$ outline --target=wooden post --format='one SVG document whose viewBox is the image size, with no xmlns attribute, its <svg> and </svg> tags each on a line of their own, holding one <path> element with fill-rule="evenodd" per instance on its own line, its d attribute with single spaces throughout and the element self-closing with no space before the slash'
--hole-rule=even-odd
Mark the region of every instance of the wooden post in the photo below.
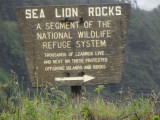
<svg viewBox="0 0 160 120">
<path fill-rule="evenodd" d="M 80 104 L 81 92 L 81 86 L 71 86 L 72 100 L 72 105 L 74 106 L 78 106 Z"/>
</svg>

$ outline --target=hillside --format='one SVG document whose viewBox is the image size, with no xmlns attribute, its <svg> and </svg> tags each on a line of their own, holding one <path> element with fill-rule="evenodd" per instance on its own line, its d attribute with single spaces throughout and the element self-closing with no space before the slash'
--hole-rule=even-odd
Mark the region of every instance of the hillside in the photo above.
<svg viewBox="0 0 160 120">
<path fill-rule="evenodd" d="M 149 12 L 143 10 L 132 8 L 130 18 L 127 43 L 126 54 L 123 73 L 122 77 L 122 81 L 120 85 L 110 86 L 112 92 L 116 91 L 123 86 L 123 88 L 129 88 L 136 90 L 142 90 L 147 91 L 160 88 L 160 54 L 159 56 L 160 50 L 160 39 L 159 35 L 160 31 L 160 7 Z M 5 83 L 11 80 L 10 73 L 11 69 L 15 71 L 18 76 L 20 81 L 24 80 L 25 82 L 29 84 L 28 73 L 26 67 L 22 45 L 16 21 L 14 12 L 14 8 L 18 6 L 45 5 L 76 4 L 80 4 L 103 3 L 115 3 L 108 0 L 107 1 L 101 0 L 100 1 L 96 0 L 90 1 L 92 0 L 81 0 L 81 3 L 77 0 L 74 1 L 70 0 L 64 0 L 66 1 L 60 0 L 58 1 L 54 0 L 52 1 L 48 0 L 44 1 L 42 0 L 38 1 L 38 0 L 33 1 L 29 0 L 28 1 L 22 0 L 0 0 L 0 54 L 1 58 L 0 59 L 0 82 Z"/>
<path fill-rule="evenodd" d="M 160 83 L 160 76 L 159 71 L 160 73 L 160 68 L 159 64 L 160 64 L 159 60 L 160 58 L 159 54 L 160 50 L 159 46 L 160 42 L 159 31 L 160 33 L 159 25 L 160 27 L 160 16 L 158 15 L 160 11 L 160 9 L 156 9 L 150 12 L 144 11 L 137 9 L 132 9 L 130 20 L 128 35 L 128 45 L 126 50 L 126 54 L 124 70 L 123 77 L 122 76 L 123 82 L 121 83 L 125 86 L 129 86 L 133 89 L 155 89 L 159 87 Z"/>
</svg>

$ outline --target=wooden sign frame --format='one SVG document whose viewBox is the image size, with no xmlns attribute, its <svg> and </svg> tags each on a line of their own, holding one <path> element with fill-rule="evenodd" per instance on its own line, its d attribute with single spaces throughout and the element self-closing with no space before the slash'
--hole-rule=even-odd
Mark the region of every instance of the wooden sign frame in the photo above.
<svg viewBox="0 0 160 120">
<path fill-rule="evenodd" d="M 102 84 L 119 83 L 121 79 L 122 70 L 127 36 L 127 31 L 130 9 L 130 4 L 96 4 L 94 5 L 83 5 L 61 6 L 42 6 L 24 7 L 20 7 L 15 9 L 17 19 L 23 42 L 25 55 L 30 77 L 33 87 L 52 86 L 58 85 L 59 86 L 70 86 L 93 85 Z"/>
</svg>

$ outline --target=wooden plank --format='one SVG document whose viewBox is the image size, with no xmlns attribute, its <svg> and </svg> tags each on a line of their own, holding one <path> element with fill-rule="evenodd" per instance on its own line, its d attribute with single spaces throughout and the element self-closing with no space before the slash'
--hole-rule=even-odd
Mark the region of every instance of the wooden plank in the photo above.
<svg viewBox="0 0 160 120">
<path fill-rule="evenodd" d="M 26 60 L 33 88 L 37 86 L 37 82 L 39 87 L 44 86 L 52 86 L 56 85 L 61 86 L 72 86 L 91 85 L 104 84 L 115 83 L 119 83 L 121 79 L 122 69 L 127 36 L 127 31 L 129 14 L 130 10 L 130 5 L 126 4 L 98 4 L 94 5 L 85 5 L 63 6 L 44 6 L 24 7 L 15 9 L 16 15 L 20 30 L 23 42 Z M 86 75 L 95 77 L 95 79 L 85 82 L 79 80 L 70 82 L 65 82 L 59 83 L 55 81 L 55 78 L 60 77 L 80 77 Z"/>
</svg>

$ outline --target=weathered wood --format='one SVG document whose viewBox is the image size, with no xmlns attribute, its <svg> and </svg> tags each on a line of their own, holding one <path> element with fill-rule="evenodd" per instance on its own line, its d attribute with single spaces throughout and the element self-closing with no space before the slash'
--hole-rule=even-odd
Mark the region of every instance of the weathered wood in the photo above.
<svg viewBox="0 0 160 120">
<path fill-rule="evenodd" d="M 71 86 L 72 97 L 79 96 L 81 96 L 81 86 Z"/>
<path fill-rule="evenodd" d="M 127 30 L 129 13 L 130 9 L 130 5 L 126 4 L 97 4 L 95 5 L 85 5 L 63 6 L 40 6 L 17 8 L 15 9 L 18 22 L 23 42 L 25 55 L 31 81 L 33 87 L 50 86 L 58 85 L 59 86 L 72 86 L 91 85 L 104 84 L 115 83 L 119 83 L 121 79 L 125 47 L 126 46 Z M 83 75 L 88 75 L 94 77 L 95 79 L 85 82 L 80 80 L 70 81 L 56 81 L 55 78 L 62 77 L 62 78 L 67 76 L 74 77 L 85 76 Z"/>
<path fill-rule="evenodd" d="M 72 100 L 72 104 L 75 108 L 77 105 L 80 105 L 81 93 L 81 86 L 71 86 Z"/>
</svg>

